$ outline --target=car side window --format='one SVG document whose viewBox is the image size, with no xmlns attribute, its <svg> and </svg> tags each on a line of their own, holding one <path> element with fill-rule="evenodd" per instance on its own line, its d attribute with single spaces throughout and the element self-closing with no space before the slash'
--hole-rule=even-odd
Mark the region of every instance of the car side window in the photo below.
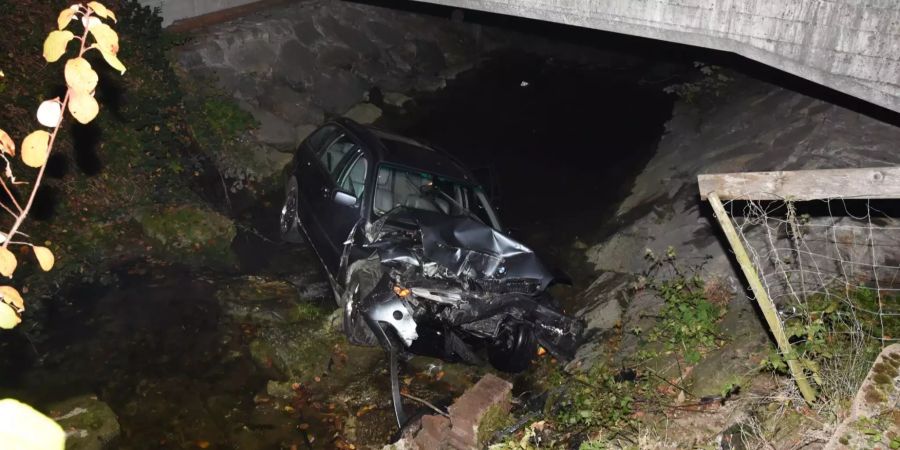
<svg viewBox="0 0 900 450">
<path fill-rule="evenodd" d="M 356 148 L 356 144 L 347 135 L 342 135 L 331 143 L 324 152 L 320 155 L 320 159 L 325 169 L 332 177 L 335 181 L 342 170 L 341 163 L 347 154 Z"/>
<path fill-rule="evenodd" d="M 331 142 L 339 135 L 340 130 L 338 127 L 331 125 L 327 125 L 317 130 L 307 138 L 306 142 L 310 149 L 316 156 L 320 156 Z"/>
<path fill-rule="evenodd" d="M 345 191 L 359 198 L 362 197 L 365 187 L 365 182 L 368 166 L 368 161 L 365 155 L 361 153 L 359 155 L 351 165 L 348 170 L 346 170 L 340 183 L 340 188 Z"/>
</svg>

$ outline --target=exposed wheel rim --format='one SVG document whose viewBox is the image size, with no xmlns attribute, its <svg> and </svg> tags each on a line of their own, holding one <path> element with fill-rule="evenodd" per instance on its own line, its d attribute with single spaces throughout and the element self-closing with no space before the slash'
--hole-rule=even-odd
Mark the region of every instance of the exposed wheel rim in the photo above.
<svg viewBox="0 0 900 450">
<path fill-rule="evenodd" d="M 296 188 L 295 186 L 291 186 L 287 195 L 281 211 L 280 222 L 280 230 L 283 235 L 291 231 L 291 230 L 295 224 L 297 216 L 297 201 Z"/>
</svg>

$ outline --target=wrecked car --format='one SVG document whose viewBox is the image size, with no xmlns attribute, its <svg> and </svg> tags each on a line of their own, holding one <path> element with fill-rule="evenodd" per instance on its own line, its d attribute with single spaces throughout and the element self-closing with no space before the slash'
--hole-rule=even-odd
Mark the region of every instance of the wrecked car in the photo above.
<svg viewBox="0 0 900 450">
<path fill-rule="evenodd" d="M 560 358 L 572 356 L 582 325 L 559 311 L 547 288 L 559 280 L 530 249 L 504 234 L 502 225 L 486 194 L 468 170 L 448 154 L 422 143 L 340 118 L 319 128 L 300 144 L 286 178 L 286 195 L 279 222 L 283 239 L 296 242 L 305 238 L 321 260 L 343 314 L 343 330 L 352 344 L 381 346 L 390 353 L 393 395 L 399 425 L 405 423 L 397 378 L 397 359 L 416 353 L 479 365 L 484 357 L 498 370 L 517 372 L 527 369 L 540 346 Z"/>
</svg>

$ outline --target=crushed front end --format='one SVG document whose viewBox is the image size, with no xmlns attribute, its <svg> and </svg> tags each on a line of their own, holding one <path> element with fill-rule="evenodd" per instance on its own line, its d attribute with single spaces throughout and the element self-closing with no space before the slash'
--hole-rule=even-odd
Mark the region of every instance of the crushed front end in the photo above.
<svg viewBox="0 0 900 450">
<path fill-rule="evenodd" d="M 373 290 L 356 305 L 368 322 L 390 327 L 408 352 L 460 359 L 472 363 L 480 363 L 479 350 L 483 347 L 491 348 L 512 331 L 527 329 L 543 348 L 560 358 L 569 359 L 574 353 L 582 327 L 580 322 L 561 313 L 546 289 L 556 280 L 531 250 L 501 233 L 469 217 L 453 217 L 421 210 L 402 209 L 380 219 L 366 231 L 368 246 L 377 251 L 382 276 Z M 530 361 L 532 355 L 521 355 Z"/>
</svg>

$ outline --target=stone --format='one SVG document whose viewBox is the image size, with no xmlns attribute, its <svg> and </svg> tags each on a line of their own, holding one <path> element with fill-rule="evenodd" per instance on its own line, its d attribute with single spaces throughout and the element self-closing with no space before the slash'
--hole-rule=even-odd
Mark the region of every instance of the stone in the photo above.
<svg viewBox="0 0 900 450">
<path fill-rule="evenodd" d="M 356 53 L 369 56 L 373 56 L 379 54 L 379 48 L 371 38 L 364 33 L 355 28 L 348 26 L 338 26 L 334 31 L 337 38 L 341 42 Z"/>
<path fill-rule="evenodd" d="M 438 449 L 443 447 L 446 443 L 446 437 L 450 429 L 450 419 L 442 416 L 426 415 L 421 419 L 421 429 L 414 438 L 414 442 L 421 449 Z"/>
<path fill-rule="evenodd" d="M 408 102 L 412 100 L 412 98 L 404 94 L 396 92 L 388 92 L 384 94 L 383 99 L 384 103 L 393 106 L 401 108 Z"/>
<path fill-rule="evenodd" d="M 728 311 L 720 324 L 720 333 L 729 343 L 724 347 L 713 351 L 697 364 L 685 381 L 685 385 L 692 394 L 698 397 L 717 396 L 723 395 L 727 387 L 747 387 L 750 377 L 757 372 L 760 360 L 765 357 L 773 346 L 769 339 L 767 331 L 758 318 L 751 301 L 742 295 L 737 295 L 730 303 Z"/>
<path fill-rule="evenodd" d="M 361 55 L 355 51 L 349 48 L 337 46 L 329 46 L 322 49 L 318 52 L 316 62 L 320 70 L 327 70 L 333 68 L 338 68 L 346 70 L 352 69 L 357 61 L 362 59 Z"/>
<path fill-rule="evenodd" d="M 235 225 L 230 219 L 215 211 L 199 205 L 190 204 L 162 205 L 137 210 L 133 215 L 141 226 L 144 234 L 153 244 L 157 251 L 165 252 L 169 258 L 187 264 L 205 264 L 229 266 L 234 264 L 234 256 L 230 249 L 231 243 L 236 235 Z"/>
<path fill-rule="evenodd" d="M 269 380 L 266 385 L 266 392 L 270 397 L 286 400 L 290 400 L 297 395 L 292 386 L 294 383 L 281 381 Z"/>
<path fill-rule="evenodd" d="M 273 67 L 276 62 L 277 56 L 271 44 L 262 40 L 251 40 L 244 43 L 236 48 L 232 53 L 227 55 L 228 63 L 243 73 L 270 73 Z"/>
<path fill-rule="evenodd" d="M 484 443 L 478 442 L 479 428 L 481 421 L 493 406 L 509 412 L 512 387 L 511 383 L 492 374 L 487 374 L 452 404 L 448 409 L 452 426 L 449 432 L 449 440 L 452 446 L 460 449 L 475 448 Z"/>
<path fill-rule="evenodd" d="M 289 147 L 293 144 L 295 135 L 294 128 L 289 122 L 269 111 L 257 108 L 251 108 L 250 111 L 259 124 L 259 128 L 253 132 L 260 143 L 272 145 L 278 147 Z"/>
<path fill-rule="evenodd" d="M 490 436 L 503 424 L 508 424 L 512 388 L 512 384 L 492 374 L 486 374 L 476 384 L 465 391 L 448 409 L 448 416 L 425 415 L 418 422 L 407 425 L 399 440 L 384 449 L 455 449 L 459 450 L 479 448 L 484 448 Z"/>
<path fill-rule="evenodd" d="M 370 103 L 361 103 L 348 110 L 343 116 L 362 124 L 372 124 L 380 118 L 382 114 L 382 110 L 376 106 Z"/>
<path fill-rule="evenodd" d="M 323 72 L 318 73 L 311 89 L 315 103 L 328 112 L 337 114 L 348 109 L 361 100 L 368 90 L 367 84 L 350 72 L 345 70 L 336 70 L 327 73 Z"/>
<path fill-rule="evenodd" d="M 318 128 L 318 126 L 312 125 L 305 125 L 299 125 L 295 130 L 295 141 L 294 147 L 298 147 L 304 140 Z"/>
<path fill-rule="evenodd" d="M 402 45 L 406 40 L 406 34 L 402 27 L 392 26 L 380 21 L 369 21 L 364 26 L 368 36 L 378 41 L 385 47 L 392 47 Z"/>
<path fill-rule="evenodd" d="M 444 54 L 440 47 L 436 43 L 429 41 L 419 40 L 415 42 L 415 49 L 416 63 L 415 68 L 417 72 L 430 75 L 437 75 L 446 65 Z"/>
<path fill-rule="evenodd" d="M 272 83 L 258 99 L 260 108 L 270 112 L 283 119 L 293 126 L 304 124 L 320 124 L 324 119 L 324 112 L 312 102 L 311 96 L 307 93 L 298 92 L 285 84 Z M 296 133 L 291 133 L 294 137 Z"/>
<path fill-rule="evenodd" d="M 824 449 L 831 450 L 858 448 L 893 448 L 891 440 L 900 437 L 900 344 L 892 344 L 882 349 L 854 398 L 849 415 L 836 429 Z M 878 430 L 877 441 L 875 436 L 866 431 L 874 426 Z"/>
<path fill-rule="evenodd" d="M 282 324 L 302 323 L 317 319 L 321 316 L 321 311 L 308 300 L 301 299 L 296 287 L 289 282 L 256 276 L 246 276 L 224 281 L 218 286 L 215 295 L 221 304 L 223 314 L 239 321 L 262 325 L 273 323 Z"/>
<path fill-rule="evenodd" d="M 274 67 L 273 76 L 277 79 L 281 79 L 293 87 L 304 87 L 310 84 L 313 79 L 313 73 L 317 70 L 315 65 L 316 61 L 316 55 L 308 48 L 295 40 L 291 40 L 284 43 L 280 50 L 277 62 Z"/>
<path fill-rule="evenodd" d="M 116 415 L 109 406 L 92 395 L 82 395 L 52 405 L 48 408 L 50 415 L 67 433 L 66 444 L 66 450 L 102 450 L 108 448 L 118 437 L 120 433 L 120 426 Z"/>
</svg>

